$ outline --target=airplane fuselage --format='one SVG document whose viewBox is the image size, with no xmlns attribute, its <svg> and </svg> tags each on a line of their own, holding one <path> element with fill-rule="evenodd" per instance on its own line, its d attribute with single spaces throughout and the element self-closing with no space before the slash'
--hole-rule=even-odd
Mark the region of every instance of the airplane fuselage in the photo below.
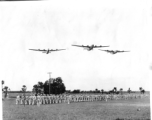
<svg viewBox="0 0 152 120">
<path fill-rule="evenodd" d="M 94 46 L 93 44 L 91 47 L 90 45 L 90 50 L 93 50 Z"/>
<path fill-rule="evenodd" d="M 52 52 L 57 51 L 66 50 L 64 49 L 55 49 L 57 50 L 53 49 L 46 49 L 48 50 L 44 49 L 28 49 L 31 50 L 36 51 L 40 51 L 40 52 L 48 54 Z"/>
<path fill-rule="evenodd" d="M 50 53 L 49 49 L 43 52 L 44 53 L 49 54 Z"/>
<path fill-rule="evenodd" d="M 88 46 L 87 49 L 89 51 L 93 50 L 94 46 L 95 45 L 90 45 L 92 46 Z"/>
</svg>

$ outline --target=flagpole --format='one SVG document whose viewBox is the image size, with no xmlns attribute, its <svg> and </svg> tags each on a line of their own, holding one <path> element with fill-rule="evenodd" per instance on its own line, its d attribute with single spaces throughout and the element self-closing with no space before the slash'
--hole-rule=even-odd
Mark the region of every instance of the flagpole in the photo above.
<svg viewBox="0 0 152 120">
<path fill-rule="evenodd" d="M 48 72 L 49 76 L 49 96 L 50 94 L 50 84 L 51 76 L 51 72 Z"/>
</svg>

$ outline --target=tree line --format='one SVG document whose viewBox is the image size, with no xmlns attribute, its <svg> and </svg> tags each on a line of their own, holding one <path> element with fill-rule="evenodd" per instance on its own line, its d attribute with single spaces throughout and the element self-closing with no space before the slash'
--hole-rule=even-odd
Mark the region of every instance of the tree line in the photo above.
<svg viewBox="0 0 152 120">
<path fill-rule="evenodd" d="M 123 88 L 120 88 L 118 91 L 117 87 L 114 87 L 112 90 L 106 91 L 104 89 L 98 90 L 99 89 L 85 91 L 81 91 L 80 89 L 76 89 L 72 91 L 70 90 L 65 91 L 68 93 L 95 93 L 108 94 L 117 94 L 130 93 L 128 94 L 133 93 L 135 92 L 133 91 L 132 91 L 129 87 L 127 91 L 123 91 Z M 145 92 L 145 90 L 141 87 L 139 87 L 139 90 L 141 94 L 144 94 Z"/>
<path fill-rule="evenodd" d="M 44 82 L 39 82 L 33 86 L 33 90 L 32 90 L 36 95 L 39 94 L 43 94 L 41 93 L 48 94 L 61 94 L 65 92 L 66 90 L 66 88 L 61 77 L 56 77 L 58 78 L 52 78 L 48 80 L 47 80 L 43 83 Z"/>
<path fill-rule="evenodd" d="M 67 93 L 96 93 L 109 94 L 113 93 L 111 94 L 121 94 L 126 93 L 126 92 L 130 94 L 130 93 L 134 93 L 133 92 L 130 88 L 126 91 L 123 91 L 123 88 L 117 89 L 117 87 L 115 87 L 111 90 L 107 91 L 104 91 L 104 89 L 98 90 L 99 89 L 84 91 L 79 90 L 81 89 L 76 89 L 72 91 L 70 90 L 66 90 L 66 88 L 61 77 L 56 77 L 58 78 L 52 78 L 48 80 L 47 80 L 43 83 L 44 82 L 39 82 L 33 86 L 32 93 L 33 91 L 36 95 L 39 94 L 61 94 L 66 92 Z M 14 92 L 9 90 L 11 89 L 7 86 L 3 87 L 4 83 L 5 83 L 3 79 L 1 82 L 2 86 L 2 91 L 4 94 L 4 96 L 6 99 L 8 92 Z M 139 90 L 141 94 L 144 94 L 146 91 L 141 87 L 139 87 Z M 24 93 L 28 91 L 25 90 L 26 86 L 24 84 L 20 92 L 24 92 Z"/>
</svg>

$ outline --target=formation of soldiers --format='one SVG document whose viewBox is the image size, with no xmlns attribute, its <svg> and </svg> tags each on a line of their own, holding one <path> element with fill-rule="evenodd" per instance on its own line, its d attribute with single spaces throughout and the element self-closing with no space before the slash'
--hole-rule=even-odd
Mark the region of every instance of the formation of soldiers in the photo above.
<svg viewBox="0 0 152 120">
<path fill-rule="evenodd" d="M 18 95 L 16 99 L 16 104 L 19 105 L 19 104 L 24 105 L 22 104 L 29 105 L 37 105 L 52 104 L 67 103 L 69 104 L 73 102 L 85 102 L 102 101 L 114 100 L 125 99 L 134 99 L 141 98 L 146 95 L 140 94 L 70 94 L 54 95 L 44 95 L 46 94 L 42 95 L 43 94 L 35 96 L 33 93 L 32 95 L 28 96 L 21 95 L 21 96 Z"/>
</svg>

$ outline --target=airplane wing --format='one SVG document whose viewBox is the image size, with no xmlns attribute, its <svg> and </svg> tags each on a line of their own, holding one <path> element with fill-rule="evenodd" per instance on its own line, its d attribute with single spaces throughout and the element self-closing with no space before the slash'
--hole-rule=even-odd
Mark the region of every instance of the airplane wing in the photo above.
<svg viewBox="0 0 152 120">
<path fill-rule="evenodd" d="M 39 51 L 48 51 L 44 49 L 45 50 L 35 49 L 30 49 L 28 50 Z"/>
<path fill-rule="evenodd" d="M 52 49 L 48 51 L 56 51 L 67 50 L 65 49 L 54 49 L 56 50 L 54 50 Z"/>
<path fill-rule="evenodd" d="M 117 52 L 131 52 L 129 51 L 121 51 L 117 50 Z"/>
<path fill-rule="evenodd" d="M 109 50 L 104 50 L 100 49 L 99 50 L 103 51 L 107 51 Z"/>
<path fill-rule="evenodd" d="M 71 46 L 82 47 L 87 47 L 89 46 L 79 45 L 73 45 Z"/>
<path fill-rule="evenodd" d="M 110 47 L 109 46 L 105 46 L 99 45 L 101 46 L 94 46 L 94 48 L 106 47 Z"/>
<path fill-rule="evenodd" d="M 129 51 L 122 51 L 125 52 L 131 52 Z"/>
<path fill-rule="evenodd" d="M 111 50 L 101 50 L 104 51 L 112 54 L 116 54 L 118 52 Z M 98 49 L 100 50 L 102 49 Z"/>
<path fill-rule="evenodd" d="M 107 52 L 111 52 L 108 50 L 103 50 L 99 49 L 99 50 Z"/>
</svg>

